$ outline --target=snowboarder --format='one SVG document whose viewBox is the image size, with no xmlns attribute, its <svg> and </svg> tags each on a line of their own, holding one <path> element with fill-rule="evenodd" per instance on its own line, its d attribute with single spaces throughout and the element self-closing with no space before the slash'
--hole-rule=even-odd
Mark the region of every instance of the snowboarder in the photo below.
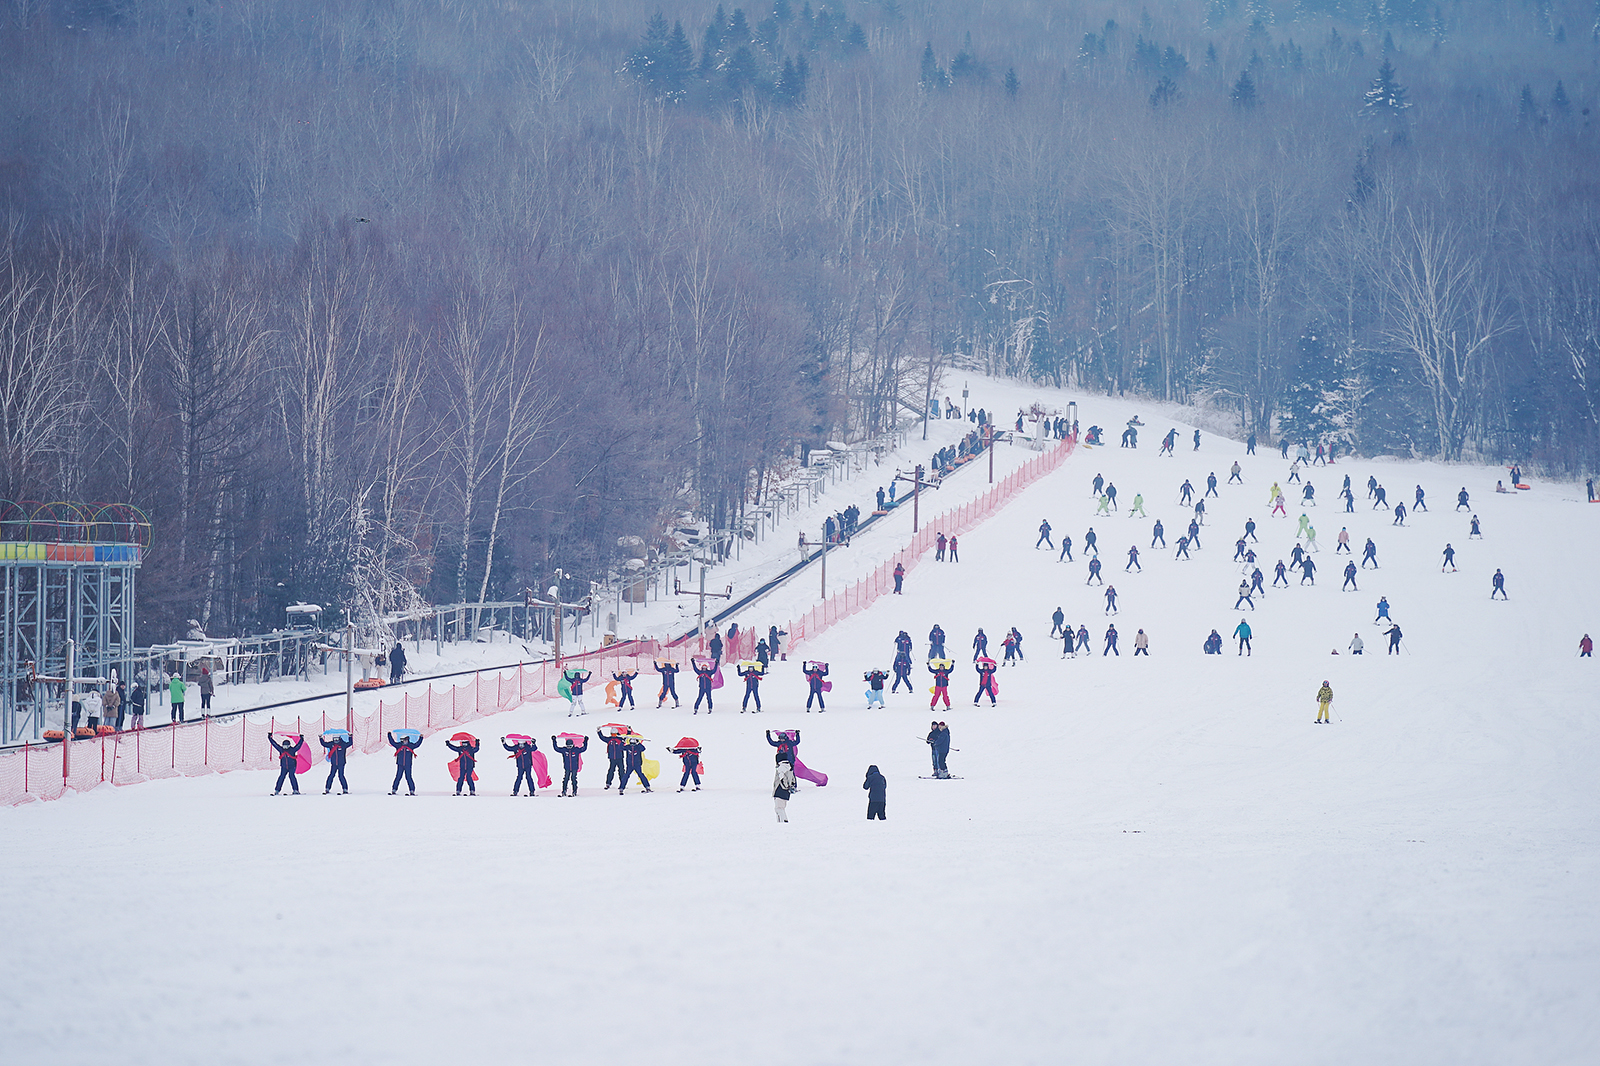
<svg viewBox="0 0 1600 1066">
<path fill-rule="evenodd" d="M 745 692 L 741 707 L 741 714 L 746 712 L 750 701 L 754 699 L 756 706 L 756 713 L 761 713 L 762 709 L 759 691 L 759 685 L 764 676 L 764 669 L 759 666 L 746 667 L 742 665 L 735 668 L 736 672 L 745 682 Z"/>
<path fill-rule="evenodd" d="M 348 794 L 349 790 L 345 775 L 348 752 L 353 743 L 353 738 L 344 733 L 339 733 L 330 738 L 326 736 L 319 737 L 319 742 L 326 752 L 326 759 L 329 769 L 324 791 L 324 795 L 330 794 L 335 778 L 339 780 L 343 794 Z"/>
<path fill-rule="evenodd" d="M 1251 628 L 1246 621 L 1241 620 L 1233 634 L 1239 640 L 1239 655 L 1253 654 L 1251 643 L 1252 635 Z"/>
<path fill-rule="evenodd" d="M 1039 527 L 1039 537 L 1034 546 L 1036 550 L 1041 542 L 1053 548 L 1055 547 L 1050 535 L 1052 528 L 1048 520 L 1043 520 Z"/>
<path fill-rule="evenodd" d="M 474 739 L 461 742 L 459 745 L 451 741 L 446 741 L 446 748 L 457 753 L 457 774 L 455 795 L 460 796 L 463 785 L 468 787 L 471 795 L 475 796 L 475 784 L 473 777 L 476 755 L 480 747 L 480 741 Z"/>
<path fill-rule="evenodd" d="M 658 710 L 663 706 L 666 698 L 670 695 L 673 699 L 675 708 L 679 707 L 679 699 L 675 689 L 675 676 L 680 668 L 676 663 L 668 661 L 657 661 L 654 666 L 661 678 L 661 688 L 658 700 Z"/>
<path fill-rule="evenodd" d="M 693 780 L 693 790 L 698 792 L 701 788 L 699 770 L 701 750 L 700 746 L 681 746 L 668 749 L 674 754 L 678 755 L 682 761 L 683 773 L 678 790 L 679 793 L 683 792 L 691 779 Z"/>
<path fill-rule="evenodd" d="M 1492 580 L 1493 589 L 1491 593 L 1491 601 L 1498 594 L 1503 600 L 1508 598 L 1505 591 L 1504 584 L 1504 576 L 1501 570 L 1497 568 Z"/>
<path fill-rule="evenodd" d="M 1316 696 L 1319 706 L 1319 713 L 1316 720 L 1317 724 L 1330 723 L 1329 712 L 1330 706 L 1333 699 L 1333 691 L 1328 681 L 1324 680 Z"/>
<path fill-rule="evenodd" d="M 279 795 L 286 778 L 291 786 L 293 795 L 299 796 L 297 770 L 299 753 L 304 746 L 304 737 L 296 737 L 293 743 L 285 741 L 281 744 L 269 734 L 268 741 L 277 752 L 280 762 L 280 772 L 272 795 Z"/>
<path fill-rule="evenodd" d="M 869 766 L 864 781 L 863 787 L 869 794 L 866 816 L 866 820 L 886 820 L 886 779 L 875 764 Z"/>
<path fill-rule="evenodd" d="M 813 699 L 817 704 L 819 712 L 825 711 L 824 692 L 823 687 L 824 679 L 828 674 L 829 668 L 827 663 L 810 661 L 803 664 L 803 671 L 808 683 L 808 698 L 805 710 L 810 713 Z"/>
<path fill-rule="evenodd" d="M 519 794 L 521 784 L 525 779 L 528 785 L 530 799 L 536 795 L 532 756 L 537 750 L 536 742 L 531 739 L 510 745 L 503 736 L 502 741 L 503 748 L 512 754 L 517 772 L 511 797 Z"/>
<path fill-rule="evenodd" d="M 398 741 L 391 730 L 387 735 L 388 742 L 394 750 L 397 768 L 395 777 L 389 795 L 395 795 L 403 777 L 408 787 L 408 794 L 415 796 L 415 788 L 412 771 L 415 754 L 422 740 L 409 737 Z"/>
</svg>

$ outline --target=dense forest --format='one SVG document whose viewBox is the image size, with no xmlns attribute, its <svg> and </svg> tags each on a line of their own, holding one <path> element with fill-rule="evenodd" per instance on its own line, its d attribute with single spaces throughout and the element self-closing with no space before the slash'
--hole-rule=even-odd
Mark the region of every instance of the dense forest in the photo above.
<svg viewBox="0 0 1600 1066">
<path fill-rule="evenodd" d="M 808 446 L 883 432 L 919 415 L 951 366 L 1207 406 L 1266 438 L 1338 439 L 1361 453 L 1510 458 L 1562 473 L 1600 461 L 1600 235 L 1595 118 L 1600 0 L 990 0 L 760 1 L 747 8 L 655 0 L 11 0 L 0 16 L 0 499 L 127 501 L 147 511 L 156 531 L 141 579 L 142 639 L 170 639 L 190 616 L 218 634 L 277 625 L 287 601 L 316 599 L 365 616 L 415 603 L 503 598 L 564 569 L 579 594 L 613 565 L 619 536 L 655 538 L 688 515 L 722 529 Z"/>
</svg>

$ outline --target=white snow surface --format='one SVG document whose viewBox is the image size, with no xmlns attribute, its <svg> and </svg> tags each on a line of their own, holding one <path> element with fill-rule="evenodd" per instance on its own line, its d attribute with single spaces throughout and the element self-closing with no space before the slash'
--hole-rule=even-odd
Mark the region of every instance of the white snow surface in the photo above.
<svg viewBox="0 0 1600 1066">
<path fill-rule="evenodd" d="M 734 681 L 709 715 L 656 707 L 643 677 L 640 710 L 567 719 L 565 703 L 539 702 L 467 727 L 492 746 L 500 735 L 632 722 L 663 766 L 653 794 L 603 792 L 604 751 L 593 741 L 577 799 L 508 797 L 512 764 L 490 751 L 476 799 L 450 799 L 442 737 L 429 737 L 418 760 L 419 797 L 387 797 L 392 759 L 354 756 L 351 796 L 322 797 L 320 764 L 295 798 L 270 798 L 273 774 L 256 772 L 150 782 L 1 811 L 0 1026 L 9 1063 L 531 1062 L 578 1063 L 1591 1063 L 1600 1033 L 1600 929 L 1594 660 L 1576 657 L 1579 636 L 1595 631 L 1597 508 L 1567 483 L 1497 497 L 1494 468 L 1354 460 L 1317 470 L 1318 583 L 1271 591 L 1249 618 L 1258 655 L 1201 655 L 1207 631 L 1232 632 L 1239 567 L 1229 559 L 1245 517 L 1259 522 L 1263 571 L 1292 546 L 1294 519 L 1267 519 L 1267 487 L 1288 463 L 1207 434 L 1197 455 L 1184 426 L 1176 459 L 1156 457 L 1165 423 L 1152 406 L 1081 397 L 1080 422 L 1106 425 L 1110 447 L 1082 451 L 962 540 L 961 563 L 918 565 L 905 589 L 795 650 L 764 685 L 765 714 L 739 714 Z M 957 658 L 950 781 L 928 780 L 926 633 L 939 621 Z M 1239 458 L 1247 484 L 1221 487 L 1192 561 L 1148 549 L 1152 519 L 1164 518 L 1170 544 L 1187 520 L 1175 489 Z M 1033 546 L 1041 517 L 1080 543 L 1092 523 L 1121 602 L 1122 656 L 1103 656 L 1104 600 L 1083 566 Z M 797 727 L 804 761 L 833 779 L 801 791 L 777 825 L 770 796 L 773 761 L 761 730 Z M 1026 662 L 1002 669 L 1000 705 L 973 709 L 969 641 L 980 624 L 996 649 L 1007 626 L 1024 631 Z M 866 712 L 860 672 L 889 665 L 900 628 L 915 637 L 917 691 Z M 1381 565 L 1344 593 L 1333 546 L 1340 526 L 1377 541 Z M 1408 505 L 1419 482 L 1431 506 L 1399 528 L 1363 500 L 1369 472 Z M 1142 491 L 1150 519 L 1094 517 L 1088 482 L 1098 470 L 1118 484 L 1123 510 Z M 703 742 L 707 788 L 679 794 L 670 745 L 686 734 Z M 1093 655 L 1066 660 L 1047 634 L 1055 606 L 1094 633 Z M 828 712 L 806 714 L 800 657 L 832 662 Z M 888 822 L 864 822 L 867 764 L 888 776 Z M 1387 656 L 1372 606 L 1384 594 L 1405 632 L 1403 654 Z M 1147 422 L 1137 452 L 1115 447 L 1123 421 L 1138 410 Z M 1453 496 L 1465 484 L 1485 537 L 1471 541 Z M 1334 725 L 1313 725 L 1322 680 L 1335 688 Z M 1358 488 L 1356 513 L 1340 514 L 1334 492 L 1347 471 Z M 1489 602 L 1494 568 L 1504 568 L 1510 601 Z M 909 537 L 909 529 L 872 547 L 876 563 Z M 1460 551 L 1457 574 L 1438 569 L 1447 540 Z M 1141 546 L 1143 573 L 1123 573 L 1129 544 Z M 1151 657 L 1131 657 L 1137 628 L 1150 634 Z M 1357 631 L 1368 654 L 1343 653 Z"/>
</svg>

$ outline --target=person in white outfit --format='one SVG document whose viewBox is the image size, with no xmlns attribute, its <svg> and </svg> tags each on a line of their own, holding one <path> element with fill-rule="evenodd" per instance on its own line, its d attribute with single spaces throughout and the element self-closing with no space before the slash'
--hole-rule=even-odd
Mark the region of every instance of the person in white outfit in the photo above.
<svg viewBox="0 0 1600 1066">
<path fill-rule="evenodd" d="M 797 788 L 797 783 L 791 762 L 779 762 L 777 766 L 773 792 L 777 822 L 788 822 L 786 811 L 789 799 Z"/>
</svg>

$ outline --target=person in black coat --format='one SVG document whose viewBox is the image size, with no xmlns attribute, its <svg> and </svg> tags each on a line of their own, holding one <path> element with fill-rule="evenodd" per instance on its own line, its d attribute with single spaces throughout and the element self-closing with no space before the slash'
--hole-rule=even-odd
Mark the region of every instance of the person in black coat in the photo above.
<svg viewBox="0 0 1600 1066">
<path fill-rule="evenodd" d="M 390 684 L 397 684 L 401 682 L 407 663 L 406 654 L 401 643 L 397 641 L 388 655 L 391 675 Z"/>
<path fill-rule="evenodd" d="M 561 792 L 562 797 L 568 796 L 569 783 L 571 788 L 571 795 L 575 797 L 578 793 L 577 775 L 580 769 L 581 757 L 587 747 L 587 737 L 581 738 L 581 743 L 570 739 L 564 745 L 558 742 L 558 738 L 552 735 L 551 740 L 552 748 L 562 756 L 564 771 Z"/>
<path fill-rule="evenodd" d="M 326 758 L 329 768 L 324 794 L 331 793 L 332 784 L 337 776 L 342 788 L 342 794 L 348 794 L 349 789 L 345 776 L 347 753 L 353 742 L 349 737 L 337 737 L 330 741 L 327 737 L 320 737 L 319 742 L 326 751 Z"/>
<path fill-rule="evenodd" d="M 624 794 L 627 783 L 631 775 L 636 775 L 645 792 L 653 791 L 642 767 L 643 757 L 645 750 L 642 740 L 634 735 L 624 746 L 624 768 L 622 780 L 619 786 L 619 795 Z"/>
<path fill-rule="evenodd" d="M 759 690 L 759 685 L 764 676 L 763 668 L 751 667 L 747 668 L 742 665 L 736 668 L 737 674 L 745 680 L 746 688 L 740 713 L 745 713 L 752 698 L 755 700 L 757 713 L 762 712 Z"/>
<path fill-rule="evenodd" d="M 475 783 L 472 778 L 476 755 L 481 745 L 478 741 L 474 740 L 458 745 L 447 740 L 446 747 L 458 754 L 458 763 L 455 795 L 460 796 L 463 785 L 468 787 L 471 795 L 475 796 Z"/>
<path fill-rule="evenodd" d="M 697 714 L 702 700 L 706 705 L 709 714 L 713 712 L 713 693 L 712 682 L 717 670 L 717 665 L 714 661 L 692 659 L 691 664 L 698 679 L 698 691 L 693 713 Z"/>
<path fill-rule="evenodd" d="M 654 666 L 661 678 L 661 689 L 658 699 L 658 710 L 663 706 L 666 698 L 670 695 L 673 699 L 675 708 L 679 707 L 679 699 L 675 689 L 675 676 L 680 668 L 676 663 L 668 661 L 658 661 Z"/>
<path fill-rule="evenodd" d="M 513 754 L 517 773 L 512 793 L 513 797 L 518 795 L 522 783 L 525 779 L 528 785 L 530 798 L 536 795 L 532 758 L 537 749 L 536 740 L 519 741 L 516 745 L 506 743 L 502 737 L 502 747 Z"/>
<path fill-rule="evenodd" d="M 635 707 L 632 683 L 638 676 L 638 670 L 631 670 L 612 674 L 612 679 L 620 683 L 621 691 L 618 703 L 619 712 L 625 706 Z"/>
<path fill-rule="evenodd" d="M 899 652 L 893 662 L 893 668 L 895 680 L 890 693 L 897 692 L 900 685 L 904 683 L 908 691 L 914 691 L 910 679 L 910 673 L 913 666 L 908 652 Z"/>
<path fill-rule="evenodd" d="M 280 761 L 280 773 L 272 795 L 279 795 L 286 778 L 290 784 L 294 795 L 299 795 L 297 776 L 298 754 L 304 746 L 304 738 L 297 738 L 293 744 L 286 742 L 281 744 L 269 735 L 269 742 L 278 753 Z"/>
<path fill-rule="evenodd" d="M 408 795 L 415 795 L 415 787 L 412 772 L 414 756 L 420 745 L 420 740 L 407 739 L 403 740 L 396 740 L 394 733 L 390 732 L 387 736 L 388 741 L 395 751 L 397 770 L 389 795 L 395 795 L 403 776 L 409 790 Z"/>
<path fill-rule="evenodd" d="M 795 762 L 797 746 L 800 738 L 798 730 L 792 731 L 794 736 L 790 738 L 781 736 L 775 739 L 771 730 L 766 730 L 766 738 L 769 744 L 777 749 L 775 757 L 775 763 L 791 763 Z"/>
<path fill-rule="evenodd" d="M 828 674 L 828 665 L 820 662 L 811 662 L 805 665 L 804 675 L 808 682 L 808 699 L 806 707 L 807 713 L 811 711 L 812 700 L 816 700 L 820 712 L 826 710 L 823 695 L 823 685 L 824 679 Z"/>
<path fill-rule="evenodd" d="M 875 764 L 868 767 L 863 787 L 869 793 L 866 820 L 886 820 L 886 792 L 887 782 Z"/>
</svg>

